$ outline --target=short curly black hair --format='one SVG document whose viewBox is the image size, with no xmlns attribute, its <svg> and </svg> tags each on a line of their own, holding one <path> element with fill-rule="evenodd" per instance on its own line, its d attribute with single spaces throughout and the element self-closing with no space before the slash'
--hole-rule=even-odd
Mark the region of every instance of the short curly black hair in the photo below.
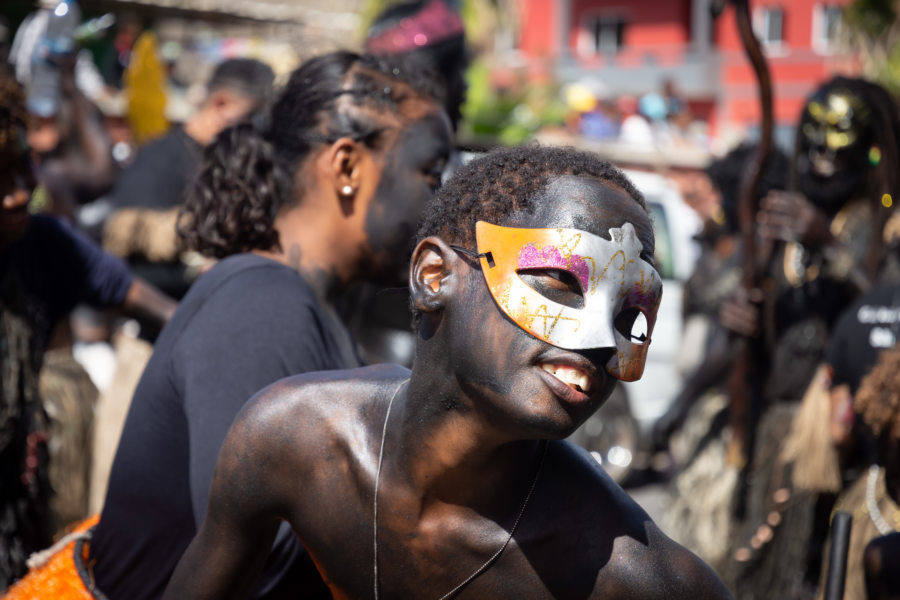
<svg viewBox="0 0 900 600">
<path fill-rule="evenodd" d="M 445 242 L 471 247 L 475 244 L 475 225 L 479 220 L 501 225 L 509 214 L 522 211 L 534 212 L 536 199 L 552 179 L 562 176 L 583 176 L 595 178 L 626 193 L 646 211 L 644 197 L 618 168 L 594 154 L 569 147 L 546 147 L 533 144 L 495 150 L 460 167 L 430 202 L 421 221 L 416 242 L 433 235 L 441 237 Z"/>
</svg>

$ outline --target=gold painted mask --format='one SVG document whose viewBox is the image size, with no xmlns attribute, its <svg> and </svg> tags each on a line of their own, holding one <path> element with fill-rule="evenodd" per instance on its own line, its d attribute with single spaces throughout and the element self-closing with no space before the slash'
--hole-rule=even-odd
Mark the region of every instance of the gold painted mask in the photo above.
<svg viewBox="0 0 900 600">
<path fill-rule="evenodd" d="M 611 241 L 582 230 L 558 228 L 535 229 L 504 227 L 480 221 L 476 224 L 476 239 L 483 273 L 491 294 L 503 312 L 520 327 L 536 338 L 561 348 L 573 350 L 616 347 L 616 352 L 605 367 L 609 374 L 623 381 L 633 381 L 641 378 L 662 292 L 661 279 L 653 266 L 640 258 L 642 246 L 631 223 L 610 230 Z M 555 302 L 531 287 L 519 276 L 519 272 L 529 270 L 557 270 L 567 272 L 579 282 L 584 301 L 583 308 L 576 308 Z"/>
</svg>

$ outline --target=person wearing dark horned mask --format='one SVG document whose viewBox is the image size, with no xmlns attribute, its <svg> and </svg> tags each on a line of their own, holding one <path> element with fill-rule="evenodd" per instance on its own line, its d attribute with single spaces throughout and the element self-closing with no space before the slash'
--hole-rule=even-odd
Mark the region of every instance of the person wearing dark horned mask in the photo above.
<svg viewBox="0 0 900 600">
<path fill-rule="evenodd" d="M 771 192 L 761 203 L 756 225 L 763 244 L 773 248 L 762 288 L 725 304 L 720 315 L 723 325 L 744 335 L 761 336 L 766 349 L 762 370 L 763 392 L 752 408 L 759 416 L 747 435 L 753 445 L 736 500 L 736 516 L 727 559 L 718 569 L 738 597 L 805 597 L 815 586 L 822 561 L 821 555 L 835 493 L 852 480 L 866 458 L 858 444 L 844 444 L 837 455 L 830 446 L 829 427 L 844 428 L 853 417 L 848 395 L 837 394 L 820 368 L 840 314 L 872 286 L 900 282 L 897 253 L 888 249 L 898 225 L 895 203 L 900 185 L 900 117 L 890 94 L 877 84 L 856 78 L 833 77 L 811 93 L 800 115 L 791 172 L 791 192 Z"/>
<path fill-rule="evenodd" d="M 652 263 L 654 237 L 642 196 L 618 170 L 590 154 L 563 148 L 524 147 L 496 151 L 459 169 L 431 203 L 420 229 L 408 274 L 418 343 L 412 370 L 389 365 L 285 379 L 258 394 L 236 420 L 219 455 L 206 519 L 171 579 L 165 598 L 241 598 L 251 586 L 262 563 L 259 549 L 267 547 L 284 519 L 307 548 L 333 595 L 342 598 L 566 598 L 725 598 L 729 594 L 707 565 L 665 536 L 586 452 L 563 440 L 603 403 L 618 380 L 634 380 L 641 375 L 663 288 Z"/>
</svg>

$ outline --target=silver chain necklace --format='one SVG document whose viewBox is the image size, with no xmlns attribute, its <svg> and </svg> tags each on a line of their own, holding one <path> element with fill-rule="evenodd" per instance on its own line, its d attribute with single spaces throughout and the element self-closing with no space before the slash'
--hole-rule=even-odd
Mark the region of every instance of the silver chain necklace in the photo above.
<svg viewBox="0 0 900 600">
<path fill-rule="evenodd" d="M 536 473 L 522 506 L 506 540 L 495 553 L 469 576 L 438 600 L 448 600 L 473 580 L 485 571 L 495 562 L 508 546 L 523 516 L 534 491 L 542 469 L 546 455 L 548 443 L 544 441 L 540 462 Z M 377 523 L 378 505 L 378 491 L 382 466 L 387 425 L 393 402 L 400 390 L 409 380 L 407 379 L 399 384 L 389 402 L 384 421 L 375 483 L 373 509 L 374 583 L 374 599 L 379 600 L 378 551 L 378 527 Z"/>
<path fill-rule="evenodd" d="M 878 505 L 878 501 L 875 496 L 880 472 L 880 467 L 876 464 L 872 464 L 869 470 L 866 489 L 866 497 L 867 511 L 872 522 L 882 535 L 887 535 L 896 531 L 887 521 L 882 514 Z"/>
</svg>

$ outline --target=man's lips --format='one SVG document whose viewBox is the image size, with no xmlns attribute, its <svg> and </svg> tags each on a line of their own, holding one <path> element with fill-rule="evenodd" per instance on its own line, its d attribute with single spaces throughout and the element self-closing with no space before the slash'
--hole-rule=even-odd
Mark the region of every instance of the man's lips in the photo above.
<svg viewBox="0 0 900 600">
<path fill-rule="evenodd" d="M 535 363 L 540 375 L 556 394 L 567 401 L 577 403 L 588 401 L 592 390 L 596 391 L 599 387 L 603 376 L 591 362 L 579 355 L 566 352 L 550 351 L 541 355 Z"/>
<path fill-rule="evenodd" d="M 562 382 L 579 391 L 586 393 L 590 392 L 592 388 L 589 375 L 580 369 L 571 366 L 546 363 L 538 364 L 538 366 L 558 379 Z"/>
</svg>

